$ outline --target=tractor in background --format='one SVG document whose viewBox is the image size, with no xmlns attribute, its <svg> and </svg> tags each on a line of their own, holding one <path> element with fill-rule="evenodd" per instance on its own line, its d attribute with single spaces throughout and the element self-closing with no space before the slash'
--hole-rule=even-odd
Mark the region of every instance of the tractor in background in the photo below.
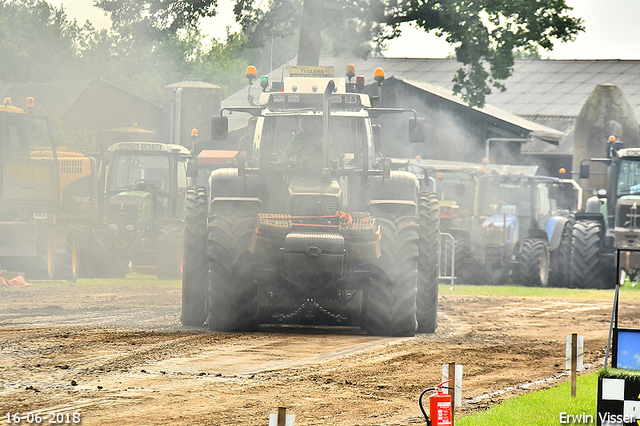
<svg viewBox="0 0 640 426">
<path fill-rule="evenodd" d="M 187 162 L 192 154 L 185 146 L 152 142 L 117 142 L 107 149 L 108 164 L 105 168 L 104 179 L 104 199 L 103 208 L 95 230 L 95 237 L 88 243 L 92 254 L 90 264 L 95 276 L 124 277 L 131 265 L 138 272 L 156 274 L 159 279 L 179 279 L 181 275 L 181 260 L 180 251 L 185 210 L 185 197 L 190 181 L 187 175 Z"/>
<path fill-rule="evenodd" d="M 485 174 L 485 166 L 473 163 L 438 160 L 425 160 L 418 158 L 414 160 L 395 160 L 394 164 L 416 175 L 420 183 L 420 193 L 432 194 L 436 197 L 439 205 L 438 218 L 440 232 L 444 235 L 440 238 L 439 253 L 439 267 L 441 276 L 455 276 L 455 280 L 464 283 L 469 281 L 474 272 L 471 268 L 471 218 L 473 214 L 473 204 L 475 191 L 478 181 L 478 176 Z M 454 240 L 448 240 L 449 236 Z"/>
<path fill-rule="evenodd" d="M 640 202 L 640 148 L 623 148 L 624 144 L 611 135 L 607 144 L 606 156 L 602 158 L 583 159 L 580 163 L 580 179 L 588 179 L 590 174 L 589 162 L 603 163 L 607 165 L 606 188 L 598 189 L 594 195 L 587 199 L 584 210 L 578 211 L 573 229 L 573 249 L 571 259 L 572 286 L 580 288 L 613 288 L 615 284 L 616 249 L 640 249 L 640 225 L 638 209 Z M 621 266 L 634 281 L 638 279 L 638 267 L 630 264 L 628 258 Z"/>
<path fill-rule="evenodd" d="M 478 273 L 476 283 L 500 284 L 508 281 L 528 286 L 568 286 L 570 282 L 569 267 L 572 238 L 572 221 L 571 214 L 557 208 L 559 204 L 566 205 L 565 197 L 568 192 L 574 191 L 573 186 L 554 178 L 513 173 L 501 174 L 486 174 L 479 177 L 474 204 L 474 214 L 472 220 L 472 251 L 474 263 L 482 273 Z"/>
</svg>

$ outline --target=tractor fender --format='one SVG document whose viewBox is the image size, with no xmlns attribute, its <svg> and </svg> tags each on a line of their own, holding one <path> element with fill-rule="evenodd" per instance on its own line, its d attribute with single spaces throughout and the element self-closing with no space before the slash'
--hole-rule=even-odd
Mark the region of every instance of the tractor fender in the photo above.
<svg viewBox="0 0 640 426">
<path fill-rule="evenodd" d="M 550 217 L 546 224 L 545 228 L 549 244 L 549 248 L 550 252 L 555 251 L 560 245 L 563 231 L 566 224 L 568 220 L 566 217 L 554 216 L 555 217 Z"/>
<path fill-rule="evenodd" d="M 371 191 L 370 206 L 377 206 L 378 208 L 391 209 L 395 208 L 400 210 L 402 214 L 411 215 L 417 215 L 419 182 L 414 174 L 404 171 L 391 171 L 389 177 L 375 176 L 370 176 L 369 180 Z"/>
<path fill-rule="evenodd" d="M 239 176 L 237 168 L 221 168 L 212 171 L 209 178 L 209 192 L 211 200 L 217 197 L 258 197 L 259 191 L 259 176 L 254 174 L 246 174 Z"/>
<path fill-rule="evenodd" d="M 259 211 L 261 205 L 261 201 L 259 197 L 259 175 L 248 174 L 240 176 L 237 168 L 220 168 L 212 171 L 209 178 L 209 215 L 226 210 L 250 210 Z"/>
<path fill-rule="evenodd" d="M 599 213 L 600 209 L 599 204 L 599 200 L 597 196 L 593 196 L 588 198 L 585 204 L 585 212 L 590 213 Z"/>
</svg>

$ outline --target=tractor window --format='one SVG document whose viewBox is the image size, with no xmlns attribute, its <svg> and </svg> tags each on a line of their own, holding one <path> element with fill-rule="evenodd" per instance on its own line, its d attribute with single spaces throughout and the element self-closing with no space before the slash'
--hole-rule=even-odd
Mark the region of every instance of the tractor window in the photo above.
<svg viewBox="0 0 640 426">
<path fill-rule="evenodd" d="M 640 194 L 640 161 L 628 160 L 624 159 L 621 163 L 620 170 L 618 178 L 617 191 L 618 196 Z"/>
<path fill-rule="evenodd" d="M 156 155 L 115 154 L 113 165 L 114 169 L 110 181 L 110 189 L 115 191 L 122 190 L 132 190 L 139 186 L 144 186 L 151 189 L 165 193 L 170 193 L 169 164 L 169 160 L 168 156 Z"/>
<path fill-rule="evenodd" d="M 321 115 L 270 116 L 265 119 L 260 145 L 260 152 L 262 156 L 275 161 L 285 162 L 298 156 L 321 156 L 322 131 L 323 121 Z M 331 117 L 329 133 L 332 164 L 339 167 L 352 168 L 362 168 L 363 146 L 366 146 L 367 135 L 365 123 L 363 118 L 349 117 Z M 320 149 L 312 150 L 308 145 L 317 145 Z"/>
<path fill-rule="evenodd" d="M 473 203 L 472 195 L 475 187 L 475 183 L 472 175 L 466 172 L 453 171 L 449 170 L 435 170 L 432 174 L 437 176 L 442 173 L 442 179 L 437 179 L 436 188 L 441 201 L 454 202 L 458 205 L 465 208 L 471 208 Z"/>
<path fill-rule="evenodd" d="M 362 118 L 348 117 L 336 117 L 331 119 L 330 124 L 330 130 L 332 146 L 332 157 L 336 160 L 338 165 L 351 169 L 361 169 L 363 165 L 362 157 L 366 151 L 362 148 L 367 146 L 366 143 L 367 138 L 365 122 Z"/>
<path fill-rule="evenodd" d="M 553 214 L 556 210 L 555 205 L 555 200 L 552 200 L 550 197 L 549 187 L 547 183 L 537 183 L 537 214 L 540 216 L 548 216 Z"/>
<path fill-rule="evenodd" d="M 531 214 L 531 187 L 529 182 L 509 179 L 500 180 L 496 179 L 481 179 L 479 191 L 479 215 L 485 217 L 496 215 L 511 214 L 522 216 L 527 216 Z"/>
<path fill-rule="evenodd" d="M 184 161 L 179 161 L 177 165 L 177 182 L 178 188 L 185 189 L 188 187 L 188 181 L 186 169 L 186 162 Z"/>
</svg>

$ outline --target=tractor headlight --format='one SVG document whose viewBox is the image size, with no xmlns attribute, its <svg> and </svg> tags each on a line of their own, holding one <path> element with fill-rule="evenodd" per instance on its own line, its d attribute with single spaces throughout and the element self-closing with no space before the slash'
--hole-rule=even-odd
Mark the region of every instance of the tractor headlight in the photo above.
<svg viewBox="0 0 640 426">
<path fill-rule="evenodd" d="M 113 223 L 109 225 L 109 229 L 114 231 L 118 230 L 118 225 L 115 223 Z"/>
<path fill-rule="evenodd" d="M 128 231 L 133 231 L 135 228 L 134 224 L 128 224 L 125 226 L 125 230 Z"/>
</svg>

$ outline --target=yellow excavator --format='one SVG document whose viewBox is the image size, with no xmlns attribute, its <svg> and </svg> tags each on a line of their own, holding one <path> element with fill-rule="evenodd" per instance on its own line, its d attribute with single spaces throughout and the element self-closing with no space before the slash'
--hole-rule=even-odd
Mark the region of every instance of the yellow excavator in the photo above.
<svg viewBox="0 0 640 426">
<path fill-rule="evenodd" d="M 51 125 L 46 116 L 34 114 L 34 98 L 27 98 L 25 109 L 13 106 L 11 98 L 5 98 L 0 106 L 0 270 L 23 274 L 28 280 L 77 279 L 85 245 L 83 240 L 90 237 L 82 233 L 84 223 L 90 223 L 94 220 L 96 208 L 95 160 L 80 153 L 73 152 L 67 148 L 56 148 Z"/>
</svg>

